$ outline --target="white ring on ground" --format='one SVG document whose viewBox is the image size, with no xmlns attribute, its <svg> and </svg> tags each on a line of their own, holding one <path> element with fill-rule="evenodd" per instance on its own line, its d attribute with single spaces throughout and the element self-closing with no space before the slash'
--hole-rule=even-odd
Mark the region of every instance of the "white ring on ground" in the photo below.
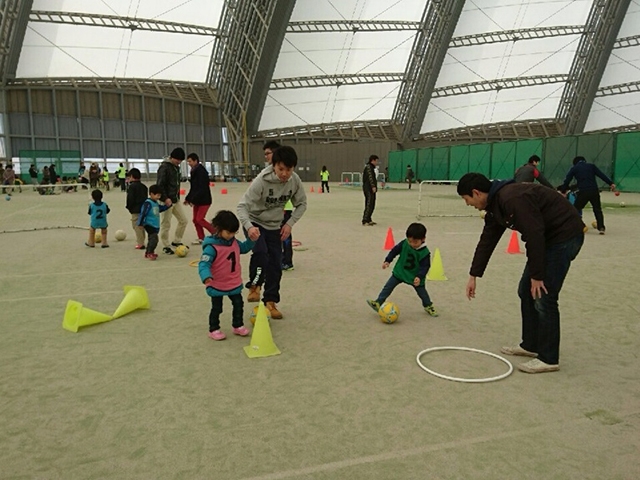
<svg viewBox="0 0 640 480">
<path fill-rule="evenodd" d="M 446 346 L 442 347 L 432 347 L 419 352 L 416 358 L 418 365 L 425 371 L 437 377 L 447 380 L 468 383 L 485 383 L 500 380 L 510 375 L 513 371 L 513 365 L 506 359 L 496 354 L 478 349 L 463 347 Z M 475 352 L 493 357 L 503 362 L 509 366 L 508 371 L 505 373 L 497 376 L 477 379 L 468 379 L 449 376 L 441 374 L 429 369 L 422 364 L 420 359 L 423 354 L 435 351 L 440 351 L 443 350 L 455 350 Z"/>
</svg>

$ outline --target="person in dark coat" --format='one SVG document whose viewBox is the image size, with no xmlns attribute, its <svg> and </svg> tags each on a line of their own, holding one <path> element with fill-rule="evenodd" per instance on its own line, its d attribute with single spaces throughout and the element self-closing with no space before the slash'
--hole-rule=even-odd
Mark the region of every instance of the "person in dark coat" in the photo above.
<svg viewBox="0 0 640 480">
<path fill-rule="evenodd" d="M 212 198 L 209 181 L 209 174 L 205 167 L 200 162 L 198 155 L 195 153 L 190 153 L 187 157 L 187 163 L 191 169 L 190 180 L 190 189 L 185 199 L 184 204 L 193 206 L 193 215 L 192 220 L 194 224 L 198 238 L 193 244 L 198 245 L 202 244 L 205 237 L 204 229 L 213 235 L 216 231 L 212 224 L 205 219 L 206 215 L 212 203 Z"/>
<path fill-rule="evenodd" d="M 368 162 L 364 168 L 362 182 L 365 199 L 365 207 L 362 220 L 362 226 L 372 226 L 377 224 L 372 221 L 372 215 L 375 208 L 377 188 L 377 179 L 375 170 L 378 164 L 379 157 L 375 155 L 371 155 Z"/>
<path fill-rule="evenodd" d="M 560 320 L 558 304 L 559 295 L 572 261 L 576 258 L 583 244 L 585 227 L 575 208 L 561 195 L 554 190 L 534 183 L 516 183 L 512 180 L 492 181 L 480 173 L 468 173 L 461 178 L 457 187 L 457 192 L 469 206 L 486 211 L 483 230 L 475 251 L 466 288 L 467 299 L 476 298 L 476 277 L 482 277 L 494 250 L 507 228 L 520 232 L 526 248 L 527 261 L 519 283 L 518 290 L 522 320 L 522 342 L 518 345 L 502 347 L 501 353 L 534 358 L 517 366 L 519 370 L 529 373 L 551 372 L 559 370 Z"/>
<path fill-rule="evenodd" d="M 517 169 L 514 176 L 514 180 L 518 183 L 523 182 L 527 182 L 531 183 L 537 180 L 541 184 L 550 188 L 554 188 L 550 182 L 545 178 L 543 174 L 539 171 L 538 166 L 541 160 L 539 156 L 533 154 L 529 159 L 527 163 Z"/>
</svg>

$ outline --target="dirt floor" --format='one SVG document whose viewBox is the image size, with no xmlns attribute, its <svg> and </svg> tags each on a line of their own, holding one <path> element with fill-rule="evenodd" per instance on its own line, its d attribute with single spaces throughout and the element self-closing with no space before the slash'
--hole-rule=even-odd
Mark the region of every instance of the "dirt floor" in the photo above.
<svg viewBox="0 0 640 480">
<path fill-rule="evenodd" d="M 207 337 L 210 304 L 191 261 L 199 259 L 197 246 L 184 259 L 161 254 L 156 262 L 146 261 L 134 242 L 123 192 L 109 191 L 111 249 L 85 248 L 86 230 L 67 228 L 0 234 L 0 479 L 427 479 L 637 479 L 640 475 L 640 401 L 639 362 L 640 304 L 636 290 L 640 280 L 640 195 L 604 193 L 607 235 L 589 231 L 582 251 L 572 266 L 560 299 L 562 334 L 560 372 L 533 375 L 515 372 L 503 380 L 487 383 L 462 383 L 440 379 L 418 368 L 416 354 L 432 346 L 459 346 L 499 353 L 499 347 L 520 341 L 519 301 L 515 292 L 526 256 L 506 254 L 508 234 L 496 250 L 484 278 L 478 280 L 477 298 L 469 302 L 464 295 L 469 266 L 483 223 L 475 211 L 469 218 L 424 218 L 430 251 L 439 248 L 447 281 L 431 281 L 426 285 L 440 316 L 428 317 L 411 287 L 398 287 L 391 298 L 401 310 L 397 324 L 382 324 L 364 301 L 376 296 L 390 273 L 381 269 L 388 227 L 399 242 L 408 224 L 416 220 L 418 193 L 399 186 L 380 192 L 374 218 L 378 226 L 361 227 L 362 190 L 334 185 L 330 194 L 308 193 L 309 210 L 292 232 L 301 245 L 294 255 L 295 270 L 283 273 L 281 310 L 286 319 L 271 322 L 272 335 L 282 355 L 249 360 L 243 350 L 250 338 L 233 337 L 217 343 Z M 71 194 L 40 196 L 28 191 L 0 204 L 0 231 L 59 225 L 88 226 L 86 190 Z M 72 298 L 92 310 L 112 314 L 123 299 L 123 285 L 141 285 L 147 289 L 152 307 L 72 334 L 61 327 L 66 302 Z M 493 377 L 505 373 L 507 366 L 495 358 L 466 351 L 426 353 L 421 359 L 429 368 L 447 375 L 469 378 Z M 234 209 L 247 184 L 216 184 L 210 217 L 217 209 Z M 221 326 L 231 334 L 230 302 L 226 300 Z M 122 228 L 129 238 L 117 243 L 112 234 Z M 197 238 L 190 223 L 185 242 Z M 587 209 L 584 219 L 590 225 L 594 215 Z M 243 266 L 246 277 L 249 255 L 244 255 Z"/>
</svg>

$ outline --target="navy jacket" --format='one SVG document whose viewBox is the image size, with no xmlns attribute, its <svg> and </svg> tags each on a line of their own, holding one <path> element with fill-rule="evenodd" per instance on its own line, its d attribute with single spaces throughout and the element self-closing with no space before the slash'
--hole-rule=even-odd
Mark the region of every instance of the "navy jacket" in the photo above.
<svg viewBox="0 0 640 480">
<path fill-rule="evenodd" d="M 559 189 L 564 192 L 566 191 L 573 177 L 575 177 L 579 191 L 598 190 L 599 188 L 596 180 L 596 176 L 600 178 L 609 185 L 613 185 L 613 181 L 600 170 L 596 165 L 584 161 L 580 161 L 570 169 L 563 183 Z"/>
</svg>

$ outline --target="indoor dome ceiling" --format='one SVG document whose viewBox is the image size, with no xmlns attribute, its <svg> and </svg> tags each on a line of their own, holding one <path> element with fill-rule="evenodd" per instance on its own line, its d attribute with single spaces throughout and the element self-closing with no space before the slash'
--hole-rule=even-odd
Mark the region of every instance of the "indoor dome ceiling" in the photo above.
<svg viewBox="0 0 640 480">
<path fill-rule="evenodd" d="M 430 49 L 441 48 L 443 57 L 427 71 L 430 84 L 425 102 L 421 90 L 402 97 L 415 55 L 416 38 L 436 28 L 433 17 L 425 28 L 420 27 L 427 7 L 436 10 L 445 2 L 418 0 L 296 0 L 280 47 L 264 54 L 278 56 L 258 114 L 258 130 L 286 129 L 294 126 L 374 121 L 398 122 L 407 103 L 424 101 L 424 109 L 417 109 L 413 134 L 502 122 L 557 118 L 568 81 L 578 65 L 575 54 L 582 48 L 594 6 L 593 0 L 469 0 L 459 3 L 458 20 L 447 45 L 429 44 Z M 68 77 L 124 77 L 206 82 L 218 32 L 223 29 L 222 21 L 225 2 L 208 0 L 103 0 L 95 3 L 81 0 L 34 0 L 16 74 L 17 78 Z M 586 122 L 585 131 L 607 129 L 640 123 L 639 104 L 640 100 L 640 1 L 630 1 L 610 54 Z"/>
</svg>

